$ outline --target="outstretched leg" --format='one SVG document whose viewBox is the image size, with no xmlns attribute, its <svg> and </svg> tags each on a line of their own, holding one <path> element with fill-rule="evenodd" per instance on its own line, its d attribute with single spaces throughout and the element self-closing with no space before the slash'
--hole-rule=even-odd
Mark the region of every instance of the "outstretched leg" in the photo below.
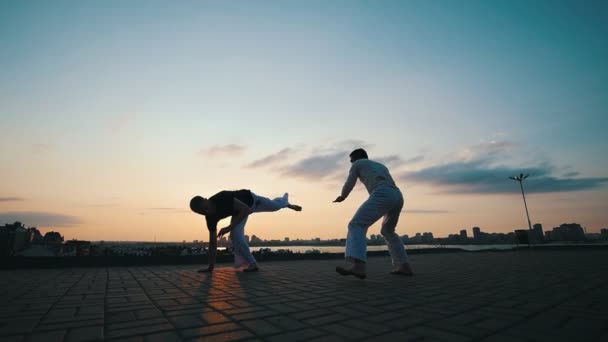
<svg viewBox="0 0 608 342">
<path fill-rule="evenodd" d="M 288 197 L 288 193 L 285 193 L 282 197 L 278 197 L 271 200 L 271 199 L 261 196 L 254 194 L 254 201 L 253 212 L 272 212 L 277 211 L 284 208 L 288 208 L 297 211 L 301 211 L 302 209 L 300 206 L 289 203 Z"/>
</svg>

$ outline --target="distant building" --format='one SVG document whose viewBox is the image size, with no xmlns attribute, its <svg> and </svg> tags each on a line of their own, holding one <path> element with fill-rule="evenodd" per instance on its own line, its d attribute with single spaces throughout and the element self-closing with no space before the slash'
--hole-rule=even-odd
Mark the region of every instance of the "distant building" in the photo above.
<svg viewBox="0 0 608 342">
<path fill-rule="evenodd" d="M 580 224 L 574 223 L 562 224 L 558 227 L 554 227 L 550 235 L 552 241 L 572 241 L 570 242 L 579 241 L 585 241 L 585 234 L 584 230 Z"/>
<path fill-rule="evenodd" d="M 18 221 L 12 224 L 6 224 L 2 227 L 0 227 L 0 256 L 7 256 L 14 255 L 20 251 L 26 249 L 30 244 L 33 238 L 34 232 L 26 228 L 21 222 Z"/>
<path fill-rule="evenodd" d="M 464 239 L 467 239 L 467 233 L 466 229 L 462 229 L 461 231 L 460 229 L 460 237 Z"/>
<path fill-rule="evenodd" d="M 62 244 L 64 240 L 63 236 L 62 236 L 57 232 L 52 231 L 46 233 L 43 238 L 43 241 L 47 248 L 56 254 L 59 254 L 61 250 Z"/>
<path fill-rule="evenodd" d="M 477 240 L 481 238 L 481 229 L 478 227 L 473 227 L 472 229 L 473 233 L 473 237 L 476 241 Z"/>
<path fill-rule="evenodd" d="M 433 234 L 430 232 L 426 232 L 422 234 L 422 238 L 423 242 L 428 243 L 432 242 L 434 239 Z"/>
<path fill-rule="evenodd" d="M 601 236 L 604 238 L 608 238 L 608 228 L 604 228 L 600 230 Z"/>
<path fill-rule="evenodd" d="M 63 243 L 61 254 L 67 256 L 89 256 L 91 249 L 91 241 L 74 240 L 70 240 Z"/>
<path fill-rule="evenodd" d="M 531 242 L 538 243 L 540 243 L 544 242 L 544 238 L 542 224 L 538 223 L 533 225 L 533 229 L 531 233 Z"/>
<path fill-rule="evenodd" d="M 284 240 L 284 242 L 290 242 L 290 238 L 289 237 L 285 237 Z"/>
<path fill-rule="evenodd" d="M 252 244 L 257 243 L 261 243 L 262 241 L 263 240 L 259 238 L 255 235 L 254 234 L 251 238 L 251 242 Z"/>
</svg>

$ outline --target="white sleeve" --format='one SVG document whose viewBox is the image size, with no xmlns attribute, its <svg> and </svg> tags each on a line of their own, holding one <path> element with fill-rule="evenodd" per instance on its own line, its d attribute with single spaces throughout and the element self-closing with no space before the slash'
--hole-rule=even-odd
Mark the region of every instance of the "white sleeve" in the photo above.
<svg viewBox="0 0 608 342">
<path fill-rule="evenodd" d="M 356 183 L 358 175 L 358 172 L 357 163 L 353 163 L 353 164 L 350 169 L 349 174 L 345 183 L 342 189 L 341 196 L 346 199 L 354 187 Z"/>
</svg>

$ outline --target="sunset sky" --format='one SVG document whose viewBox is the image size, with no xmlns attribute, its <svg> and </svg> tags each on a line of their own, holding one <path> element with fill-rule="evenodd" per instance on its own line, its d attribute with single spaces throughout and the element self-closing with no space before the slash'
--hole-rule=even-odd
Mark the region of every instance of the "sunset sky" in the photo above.
<svg viewBox="0 0 608 342">
<path fill-rule="evenodd" d="M 508 232 L 528 226 L 518 184 L 507 177 L 529 172 L 525 185 L 532 223 L 542 223 L 546 231 L 565 222 L 581 223 L 592 233 L 608 226 L 608 1 L 392 1 L 1 1 L 0 9 L 0 225 L 17 220 L 45 231 L 58 230 L 66 239 L 163 241 L 208 240 L 203 218 L 190 212 L 188 202 L 193 195 L 211 196 L 219 190 L 247 188 L 262 196 L 275 197 L 289 191 L 291 202 L 303 206 L 301 214 L 289 210 L 253 215 L 245 233 L 267 239 L 298 238 L 345 238 L 349 219 L 368 194 L 360 183 L 345 203 L 334 203 L 348 172 L 350 150 L 366 147 L 371 159 L 385 162 L 405 196 L 405 209 L 397 228 L 399 235 L 430 231 L 440 237 L 476 226 L 487 232 Z M 378 224 L 368 234 L 379 234 Z"/>
</svg>

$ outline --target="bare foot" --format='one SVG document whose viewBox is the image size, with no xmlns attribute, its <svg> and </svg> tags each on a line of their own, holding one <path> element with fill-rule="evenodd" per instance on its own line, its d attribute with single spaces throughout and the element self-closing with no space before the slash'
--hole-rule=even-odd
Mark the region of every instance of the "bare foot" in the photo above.
<svg viewBox="0 0 608 342">
<path fill-rule="evenodd" d="M 289 204 L 286 206 L 291 209 L 300 212 L 298 211 L 302 211 L 302 207 L 297 205 Z"/>
</svg>

